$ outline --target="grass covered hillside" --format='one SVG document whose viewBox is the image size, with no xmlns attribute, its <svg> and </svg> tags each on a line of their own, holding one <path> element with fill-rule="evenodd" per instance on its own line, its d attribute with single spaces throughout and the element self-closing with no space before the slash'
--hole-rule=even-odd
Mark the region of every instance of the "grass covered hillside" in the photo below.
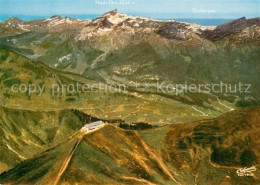
<svg viewBox="0 0 260 185">
<path fill-rule="evenodd" d="M 210 183 L 219 184 L 259 184 L 258 162 L 260 158 L 259 153 L 259 141 L 258 143 L 260 108 L 252 108 L 242 109 L 225 114 L 215 119 L 182 124 L 164 126 L 143 131 L 124 130 L 109 124 L 97 132 L 84 135 L 82 132 L 77 134 L 67 140 L 33 158 L 24 161 L 11 170 L 0 175 L 0 183 L 21 184 L 97 184 L 101 182 L 105 184 L 197 184 L 206 185 Z M 255 164 L 257 170 L 252 177 L 239 177 L 236 173 L 237 169 L 245 167 L 250 167 Z"/>
<path fill-rule="evenodd" d="M 97 119 L 88 115 L 75 110 L 64 109 L 59 111 L 32 111 L 26 110 L 12 109 L 0 107 L 0 116 L 1 114 L 0 123 L 0 152 L 1 156 L 0 163 L 0 173 L 1 173 L 12 168 L 19 163 L 25 160 L 34 157 L 38 153 L 44 151 L 50 147 L 55 145 L 65 140 L 79 130 L 84 124 L 97 120 Z"/>
</svg>

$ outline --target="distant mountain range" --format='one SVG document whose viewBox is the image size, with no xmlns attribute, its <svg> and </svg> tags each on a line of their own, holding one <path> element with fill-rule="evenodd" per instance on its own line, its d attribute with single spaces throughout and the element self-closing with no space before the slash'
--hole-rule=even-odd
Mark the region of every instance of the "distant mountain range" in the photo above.
<svg viewBox="0 0 260 185">
<path fill-rule="evenodd" d="M 171 15 L 167 16 L 169 18 L 165 18 L 165 16 L 148 16 L 144 14 L 143 17 L 152 17 L 159 20 L 168 20 L 173 19 L 184 22 L 193 23 L 205 26 L 216 26 L 224 23 L 230 21 L 234 20 L 236 19 L 224 18 L 207 19 L 197 18 L 175 18 Z M 30 21 L 38 19 L 46 19 L 52 16 L 30 15 L 0 15 L 0 21 L 4 21 L 12 17 L 16 17 L 22 20 L 26 21 Z M 89 19 L 94 19 L 101 16 L 101 14 L 86 14 L 84 15 L 61 15 L 59 16 L 66 17 L 71 17 L 71 18 L 84 20 Z"/>
<path fill-rule="evenodd" d="M 12 18 L 0 23 L 0 44 L 13 50 L 35 61 L 41 61 L 53 68 L 79 74 L 89 78 L 106 82 L 116 81 L 116 83 L 133 81 L 140 82 L 165 82 L 182 83 L 186 82 L 191 83 L 215 83 L 221 81 L 234 84 L 239 81 L 252 84 L 254 89 L 258 87 L 255 79 L 259 74 L 259 64 L 256 59 L 259 58 L 259 18 L 249 19 L 242 18 L 216 27 L 210 27 L 187 23 L 173 20 L 169 21 L 159 21 L 142 17 L 131 16 L 119 13 L 115 10 L 107 13 L 96 19 L 92 20 L 81 20 L 54 16 L 48 19 L 43 19 L 32 21 L 22 21 L 16 18 Z M 254 96 L 258 96 L 258 90 L 254 90 Z"/>
</svg>

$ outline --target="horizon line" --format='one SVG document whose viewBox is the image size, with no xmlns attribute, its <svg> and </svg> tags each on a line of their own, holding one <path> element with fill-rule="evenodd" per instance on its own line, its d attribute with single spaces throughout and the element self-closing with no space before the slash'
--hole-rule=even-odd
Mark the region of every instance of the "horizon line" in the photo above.
<svg viewBox="0 0 260 185">
<path fill-rule="evenodd" d="M 35 16 L 40 17 L 48 17 L 59 16 L 63 17 L 76 16 L 97 16 L 99 17 L 105 14 L 106 13 L 102 13 L 98 14 L 98 13 L 93 14 L 89 13 L 90 14 L 0 14 L 0 18 L 2 16 L 10 16 L 11 19 L 11 17 L 24 16 L 31 17 Z M 222 19 L 238 19 L 244 17 L 247 19 L 249 19 L 260 18 L 260 16 L 252 17 L 243 16 L 231 17 L 216 17 L 212 18 L 188 17 L 175 17 L 169 18 L 171 17 L 165 18 L 160 18 L 160 14 L 158 14 L 158 17 L 153 17 L 142 15 L 133 14 L 129 13 L 120 13 L 123 14 L 130 15 L 140 17 L 145 17 L 155 19 L 190 19 L 203 19 L 208 20 L 208 19 L 212 20 L 217 19 L 215 20 Z M 165 15 L 171 13 L 162 13 Z M 143 13 L 143 14 L 147 14 L 146 13 Z M 147 13 L 148 14 L 150 14 L 151 13 Z M 155 12 L 154 14 L 156 14 Z"/>
</svg>

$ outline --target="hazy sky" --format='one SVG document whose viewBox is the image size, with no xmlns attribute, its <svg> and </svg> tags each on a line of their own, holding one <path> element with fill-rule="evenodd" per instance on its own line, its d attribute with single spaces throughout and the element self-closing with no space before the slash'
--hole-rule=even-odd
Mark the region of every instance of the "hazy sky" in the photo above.
<svg viewBox="0 0 260 185">
<path fill-rule="evenodd" d="M 248 18 L 256 17 L 260 17 L 260 0 L 0 0 L 0 14 L 3 15 L 70 15 L 97 14 L 101 14 L 116 8 L 123 13 L 128 13 L 138 15 L 138 14 L 156 17 L 170 16 L 173 18 L 238 18 L 244 16 Z M 120 2 L 126 2 L 126 4 L 120 4 Z M 111 4 L 112 2 L 117 4 Z"/>
</svg>

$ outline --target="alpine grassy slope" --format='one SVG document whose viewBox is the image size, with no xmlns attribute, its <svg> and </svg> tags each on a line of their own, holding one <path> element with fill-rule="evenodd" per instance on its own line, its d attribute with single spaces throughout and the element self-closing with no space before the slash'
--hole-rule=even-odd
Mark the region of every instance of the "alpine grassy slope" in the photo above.
<svg viewBox="0 0 260 185">
<path fill-rule="evenodd" d="M 259 167 L 258 162 L 260 158 L 259 139 L 260 112 L 259 108 L 260 90 L 259 82 L 260 70 L 260 18 L 250 19 L 243 18 L 215 27 L 209 27 L 172 20 L 162 21 L 122 14 L 114 10 L 94 20 L 81 20 L 58 16 L 31 21 L 23 21 L 17 18 L 11 18 L 0 23 L 0 135 L 0 184 L 11 184 L 174 184 L 244 184 L 260 184 Z M 153 84 L 219 84 L 220 82 L 233 85 L 240 83 L 251 84 L 250 93 L 234 92 L 208 92 L 204 89 L 194 92 L 180 92 L 176 93 L 158 91 Z M 91 85 L 101 83 L 104 91 L 106 85 L 118 89 L 120 84 L 126 84 L 129 88 L 124 92 L 99 91 L 96 87 L 85 92 L 53 92 L 52 85 L 87 84 Z M 96 120 L 105 120 L 110 123 L 103 128 L 93 133 L 87 134 L 80 132 L 81 126 Z M 12 88 L 14 84 L 36 85 L 36 92 L 30 94 L 28 89 L 21 93 L 14 92 Z M 253 176 L 243 177 L 237 175 L 236 170 L 254 165 L 257 169 Z M 140 128 L 132 125 L 148 124 L 156 127 L 143 130 L 132 130 Z M 124 130 L 122 124 L 131 124 Z M 150 85 L 148 89 L 144 84 Z"/>
<path fill-rule="evenodd" d="M 107 125 L 102 129 L 92 133 L 82 136 L 82 133 L 77 133 L 64 142 L 30 159 L 24 161 L 9 171 L 0 175 L 0 182 L 10 184 L 54 184 L 59 173 L 64 163 L 72 153 L 71 159 L 59 179 L 58 184 L 171 184 L 236 184 L 251 185 L 260 183 L 259 168 L 258 162 L 260 158 L 259 137 L 259 129 L 260 109 L 257 107 L 236 110 L 214 119 L 173 125 L 168 125 L 143 131 L 124 130 L 112 125 Z M 249 167 L 254 164 L 258 170 L 253 177 L 238 177 L 236 171 L 245 166 Z"/>
<path fill-rule="evenodd" d="M 229 111 L 232 108 L 221 104 L 215 95 L 211 95 L 212 99 L 216 101 L 214 106 L 215 110 L 201 104 L 199 99 L 207 98 L 208 95 L 201 96 L 195 94 L 196 102 L 187 99 L 179 95 L 170 95 L 142 92 L 138 93 L 138 91 L 129 89 L 125 92 L 121 91 L 112 92 L 98 89 L 97 83 L 99 82 L 92 79 L 88 79 L 83 76 L 53 69 L 38 61 L 34 61 L 6 47 L 0 48 L 1 64 L 1 77 L 0 81 L 1 85 L 1 105 L 6 107 L 33 110 L 59 110 L 65 107 L 73 109 L 78 109 L 94 116 L 104 119 L 120 119 L 130 123 L 135 122 L 148 122 L 154 124 L 160 124 L 180 122 L 194 120 L 198 120 L 207 117 L 213 117 L 223 112 Z M 76 85 L 77 83 L 81 84 L 96 85 L 94 91 L 96 92 L 91 92 L 91 87 L 87 88 L 87 92 L 68 92 L 66 87 L 70 84 Z M 35 92 L 30 94 L 28 89 L 26 92 L 16 92 L 20 89 L 16 86 L 12 91 L 13 84 L 19 85 L 26 84 L 27 88 L 31 84 L 37 85 Z M 52 87 L 57 84 L 60 89 L 57 93 L 53 91 L 58 89 Z M 103 90 L 107 84 L 106 82 L 101 82 Z M 62 85 L 65 85 L 64 92 L 62 92 Z M 206 111 L 201 113 L 199 110 Z M 41 93 L 40 88 L 43 89 Z"/>
</svg>

